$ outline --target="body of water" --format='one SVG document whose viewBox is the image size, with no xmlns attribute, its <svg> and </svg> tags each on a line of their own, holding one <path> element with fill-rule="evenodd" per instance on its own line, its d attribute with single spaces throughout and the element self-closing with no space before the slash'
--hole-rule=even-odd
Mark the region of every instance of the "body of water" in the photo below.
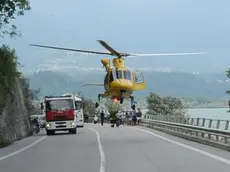
<svg viewBox="0 0 230 172">
<path fill-rule="evenodd" d="M 188 109 L 186 114 L 190 116 L 192 118 L 206 118 L 220 120 L 230 120 L 230 113 L 226 111 L 230 110 L 229 108 L 201 108 L 199 109 Z"/>
<path fill-rule="evenodd" d="M 203 118 L 221 120 L 230 120 L 230 113 L 226 111 L 230 110 L 230 108 L 199 108 L 197 109 L 187 109 L 187 113 L 186 114 L 190 116 L 188 117 L 195 118 Z M 145 109 L 141 111 L 144 113 L 142 114 L 147 114 L 145 113 L 149 110 Z"/>
<path fill-rule="evenodd" d="M 210 120 L 207 119 L 212 119 L 211 127 L 214 128 L 225 129 L 226 123 L 227 122 L 222 120 L 229 120 L 230 122 L 230 112 L 227 112 L 230 108 L 199 108 L 197 109 L 187 109 L 187 113 L 186 114 L 191 118 L 204 118 L 206 119 L 204 125 L 206 127 L 210 126 L 209 125 Z M 219 126 L 220 127 L 217 127 L 217 120 L 221 120 Z M 146 110 L 142 110 L 143 114 L 147 114 L 145 113 L 149 110 L 144 109 Z M 199 120 L 199 126 L 202 126 L 202 120 Z M 229 128 L 226 130 L 230 130 L 230 126 L 226 127 Z M 196 125 L 196 119 L 194 122 L 194 125 Z"/>
</svg>

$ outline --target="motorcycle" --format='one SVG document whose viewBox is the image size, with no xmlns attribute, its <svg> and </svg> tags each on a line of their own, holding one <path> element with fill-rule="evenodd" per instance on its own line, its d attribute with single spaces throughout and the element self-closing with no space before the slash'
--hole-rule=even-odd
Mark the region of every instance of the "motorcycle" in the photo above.
<svg viewBox="0 0 230 172">
<path fill-rule="evenodd" d="M 113 128 L 115 126 L 116 122 L 116 118 L 110 118 L 111 127 Z"/>
<path fill-rule="evenodd" d="M 121 117 L 120 116 L 116 118 L 116 127 L 119 127 L 121 125 L 122 121 Z"/>
<path fill-rule="evenodd" d="M 40 131 L 40 126 L 35 124 L 31 127 L 33 127 L 33 133 L 38 134 Z"/>
<path fill-rule="evenodd" d="M 94 124 L 97 124 L 98 122 L 98 117 L 94 117 Z"/>
</svg>

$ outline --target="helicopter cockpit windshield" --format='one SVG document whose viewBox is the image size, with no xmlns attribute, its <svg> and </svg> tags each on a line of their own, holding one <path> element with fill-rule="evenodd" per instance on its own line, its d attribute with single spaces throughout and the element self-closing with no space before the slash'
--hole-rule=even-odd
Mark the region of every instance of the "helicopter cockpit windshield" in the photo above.
<svg viewBox="0 0 230 172">
<path fill-rule="evenodd" d="M 114 69 L 112 73 L 113 73 L 113 78 L 116 79 L 125 79 L 133 81 L 131 80 L 133 80 L 133 76 L 131 71 L 127 70 L 118 70 L 120 69 L 116 70 Z"/>
<path fill-rule="evenodd" d="M 133 80 L 133 76 L 131 71 L 127 70 L 125 70 L 123 71 L 124 77 L 124 78 L 132 81 Z"/>
<path fill-rule="evenodd" d="M 122 79 L 122 70 L 116 70 L 116 78 L 118 79 Z"/>
</svg>

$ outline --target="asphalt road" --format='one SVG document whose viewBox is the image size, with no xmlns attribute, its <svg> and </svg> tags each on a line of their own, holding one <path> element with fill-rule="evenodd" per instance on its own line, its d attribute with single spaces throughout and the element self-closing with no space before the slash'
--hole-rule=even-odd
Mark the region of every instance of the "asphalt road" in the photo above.
<svg viewBox="0 0 230 172">
<path fill-rule="evenodd" d="M 84 128 L 79 128 L 77 135 L 65 134 L 60 134 L 47 137 L 44 133 L 24 139 L 0 150 L 0 171 L 3 172 L 59 172 L 68 171 L 91 172 L 177 172 L 217 172 L 227 172 L 230 168 L 230 156 L 229 152 L 185 140 L 143 127 L 128 127 L 122 126 L 118 128 L 112 128 L 108 125 L 101 126 L 98 124 L 86 124 Z"/>
</svg>

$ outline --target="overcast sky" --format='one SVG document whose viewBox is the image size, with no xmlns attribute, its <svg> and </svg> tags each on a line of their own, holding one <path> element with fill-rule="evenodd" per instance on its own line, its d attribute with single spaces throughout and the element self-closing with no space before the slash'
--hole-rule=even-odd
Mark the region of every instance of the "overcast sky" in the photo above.
<svg viewBox="0 0 230 172">
<path fill-rule="evenodd" d="M 48 50 L 28 46 L 32 43 L 51 45 L 73 48 L 83 49 L 104 50 L 95 40 L 102 39 L 106 41 L 113 47 L 121 51 L 135 53 L 156 53 L 179 52 L 208 52 L 209 54 L 201 56 L 159 57 L 141 57 L 127 60 L 127 65 L 131 67 L 150 68 L 170 67 L 176 70 L 185 71 L 217 72 L 226 70 L 230 63 L 230 0 L 124 0 L 67 0 L 63 1 L 59 0 L 31 0 L 32 10 L 25 13 L 25 16 L 17 18 L 16 23 L 23 36 L 16 40 L 4 38 L 4 43 L 9 44 L 16 49 L 21 63 L 25 66 L 23 70 L 35 70 L 40 65 L 49 62 L 44 62 L 44 59 L 52 61 L 57 58 L 65 58 L 70 65 L 77 65 L 81 67 L 101 67 L 100 60 L 100 56 L 85 56 L 79 55 L 66 57 L 66 53 L 54 50 Z"/>
</svg>

